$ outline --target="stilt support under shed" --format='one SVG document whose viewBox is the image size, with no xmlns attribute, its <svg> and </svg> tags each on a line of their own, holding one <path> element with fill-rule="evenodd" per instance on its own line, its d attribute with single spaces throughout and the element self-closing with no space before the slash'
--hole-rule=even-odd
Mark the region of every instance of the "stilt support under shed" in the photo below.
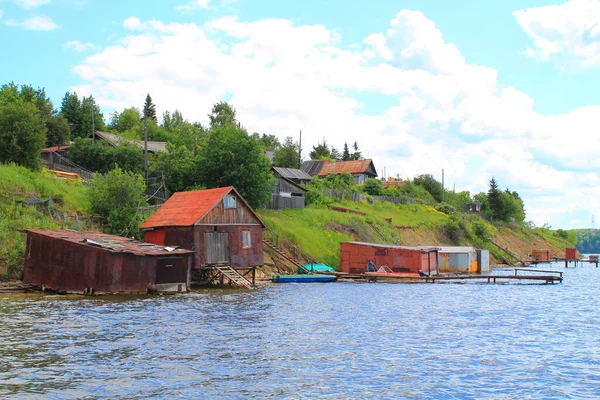
<svg viewBox="0 0 600 400">
<path fill-rule="evenodd" d="M 233 286 L 233 285 L 245 287 L 249 289 L 255 289 L 255 285 L 256 267 L 251 267 L 243 269 L 235 269 L 228 265 L 215 265 L 203 271 L 203 281 L 208 284 L 215 284 L 222 287 L 226 284 Z M 250 280 L 248 276 L 248 275 L 250 275 Z"/>
</svg>

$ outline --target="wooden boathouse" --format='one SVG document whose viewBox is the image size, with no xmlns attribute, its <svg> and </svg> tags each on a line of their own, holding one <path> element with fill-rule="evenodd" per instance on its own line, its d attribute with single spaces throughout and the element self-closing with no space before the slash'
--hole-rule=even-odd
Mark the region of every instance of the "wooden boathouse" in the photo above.
<svg viewBox="0 0 600 400">
<path fill-rule="evenodd" d="M 412 247 L 395 245 L 358 242 L 342 242 L 340 245 L 340 271 L 345 273 L 354 274 L 365 274 L 368 262 L 372 261 L 378 269 L 383 266 L 392 272 L 399 273 L 408 273 L 417 274 L 421 271 L 428 275 L 433 275 L 438 273 L 438 249 L 433 247 L 432 248 Z"/>
<path fill-rule="evenodd" d="M 215 282 L 222 284 L 226 278 L 231 283 L 250 287 L 254 284 L 256 267 L 263 266 L 262 232 L 265 227 L 264 223 L 232 185 L 227 187 L 175 193 L 145 222 L 141 225 L 146 241 L 160 245 L 175 246 L 194 250 L 193 281 L 206 283 Z"/>
<path fill-rule="evenodd" d="M 64 293 L 90 294 L 111 293 L 184 292 L 189 290 L 193 251 L 179 249 L 140 242 L 127 238 L 95 232 L 81 232 L 65 230 L 24 229 L 27 234 L 24 267 L 24 282 L 48 290 Z"/>
</svg>

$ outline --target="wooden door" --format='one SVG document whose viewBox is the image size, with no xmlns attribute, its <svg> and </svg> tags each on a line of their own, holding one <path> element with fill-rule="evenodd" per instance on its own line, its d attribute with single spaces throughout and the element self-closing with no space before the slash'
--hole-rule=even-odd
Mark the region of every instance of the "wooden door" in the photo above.
<svg viewBox="0 0 600 400">
<path fill-rule="evenodd" d="M 230 251 L 229 234 L 226 232 L 205 232 L 205 259 L 207 265 L 214 264 L 229 264 L 230 260 Z"/>
</svg>

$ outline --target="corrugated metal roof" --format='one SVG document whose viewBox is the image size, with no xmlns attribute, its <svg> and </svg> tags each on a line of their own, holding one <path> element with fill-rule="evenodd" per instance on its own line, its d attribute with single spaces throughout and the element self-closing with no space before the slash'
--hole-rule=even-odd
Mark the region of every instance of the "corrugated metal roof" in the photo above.
<svg viewBox="0 0 600 400">
<path fill-rule="evenodd" d="M 175 248 L 178 246 L 164 246 L 142 242 L 119 236 L 90 231 L 55 230 L 35 229 L 27 229 L 23 232 L 29 232 L 67 241 L 85 246 L 98 247 L 112 253 L 130 253 L 136 255 L 163 256 L 168 255 L 182 255 L 195 253 L 195 251 Z"/>
<path fill-rule="evenodd" d="M 118 145 L 122 141 L 126 141 L 136 145 L 144 150 L 144 140 L 137 140 L 129 139 L 113 134 L 105 132 L 97 131 L 96 130 L 95 134 L 109 143 L 114 146 Z M 148 152 L 155 153 L 159 151 L 166 152 L 166 142 L 148 141 Z"/>
<path fill-rule="evenodd" d="M 442 253 L 475 253 L 475 249 L 473 247 L 465 246 L 440 246 L 439 248 L 439 252 Z M 421 247 L 423 246 L 418 246 Z"/>
<path fill-rule="evenodd" d="M 183 192 L 177 192 L 170 197 L 152 216 L 141 225 L 140 229 L 149 229 L 159 227 L 188 226 L 192 226 L 205 215 L 220 201 L 233 190 L 237 197 L 247 206 L 263 227 L 265 226 L 259 216 L 257 215 L 232 185 L 227 187 Z"/>
<path fill-rule="evenodd" d="M 71 146 L 69 145 L 60 145 L 58 146 L 54 146 L 42 149 L 41 152 L 44 153 L 48 153 L 55 152 L 59 151 L 66 150 Z"/>
<path fill-rule="evenodd" d="M 357 174 L 361 174 L 365 173 L 370 175 L 377 176 L 377 174 L 374 168 L 370 168 L 372 165 L 372 160 L 367 159 L 365 160 L 341 161 L 331 162 L 325 160 L 323 167 L 319 170 L 318 176 L 326 176 L 330 174 L 339 174 L 344 173 Z"/>
<path fill-rule="evenodd" d="M 385 248 L 404 249 L 409 250 L 413 250 L 429 252 L 434 251 L 439 251 L 439 247 L 432 246 L 428 247 L 424 246 L 407 246 L 388 244 L 373 243 L 363 242 L 341 242 L 343 243 L 347 243 L 372 247 Z"/>
<path fill-rule="evenodd" d="M 141 229 L 147 229 L 155 227 L 174 226 L 192 226 L 213 207 L 218 202 L 233 189 L 233 185 L 227 187 L 174 193 L 152 216 L 141 225 Z"/>
<path fill-rule="evenodd" d="M 279 167 L 273 167 L 274 171 L 284 178 L 290 179 L 307 180 L 312 180 L 312 177 L 306 172 L 300 169 L 296 169 Z"/>
<path fill-rule="evenodd" d="M 301 169 L 311 176 L 315 176 L 318 175 L 324 163 L 324 161 L 312 160 L 308 161 L 304 161 L 301 166 Z"/>
</svg>

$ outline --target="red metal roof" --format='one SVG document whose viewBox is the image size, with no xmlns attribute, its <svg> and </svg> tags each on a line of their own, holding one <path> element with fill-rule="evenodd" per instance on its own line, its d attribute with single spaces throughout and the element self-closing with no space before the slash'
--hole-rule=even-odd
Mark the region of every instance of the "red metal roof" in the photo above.
<svg viewBox="0 0 600 400">
<path fill-rule="evenodd" d="M 140 229 L 148 229 L 157 227 L 178 226 L 192 226 L 205 215 L 224 197 L 233 190 L 241 198 L 232 185 L 227 187 L 183 192 L 177 192 L 172 196 L 146 221 L 141 225 Z"/>
<path fill-rule="evenodd" d="M 373 160 L 367 159 L 365 160 L 341 161 L 331 162 L 325 161 L 321 169 L 318 174 L 318 176 L 326 176 L 330 174 L 340 174 L 342 173 L 359 174 L 370 172 L 369 168 Z"/>
<path fill-rule="evenodd" d="M 67 150 L 70 146 L 71 145 L 59 145 L 61 146 L 56 146 L 45 148 L 40 151 L 43 153 L 47 153 L 59 151 L 63 150 Z"/>
<path fill-rule="evenodd" d="M 127 238 L 98 232 L 88 231 L 56 230 L 36 229 L 27 229 L 22 231 L 43 235 L 54 238 L 61 239 L 84 246 L 90 246 L 104 249 L 108 252 L 115 253 L 129 253 L 143 256 L 147 255 L 154 256 L 177 255 L 182 255 L 195 253 L 192 250 L 178 249 L 177 246 L 165 246 L 142 242 Z"/>
</svg>

